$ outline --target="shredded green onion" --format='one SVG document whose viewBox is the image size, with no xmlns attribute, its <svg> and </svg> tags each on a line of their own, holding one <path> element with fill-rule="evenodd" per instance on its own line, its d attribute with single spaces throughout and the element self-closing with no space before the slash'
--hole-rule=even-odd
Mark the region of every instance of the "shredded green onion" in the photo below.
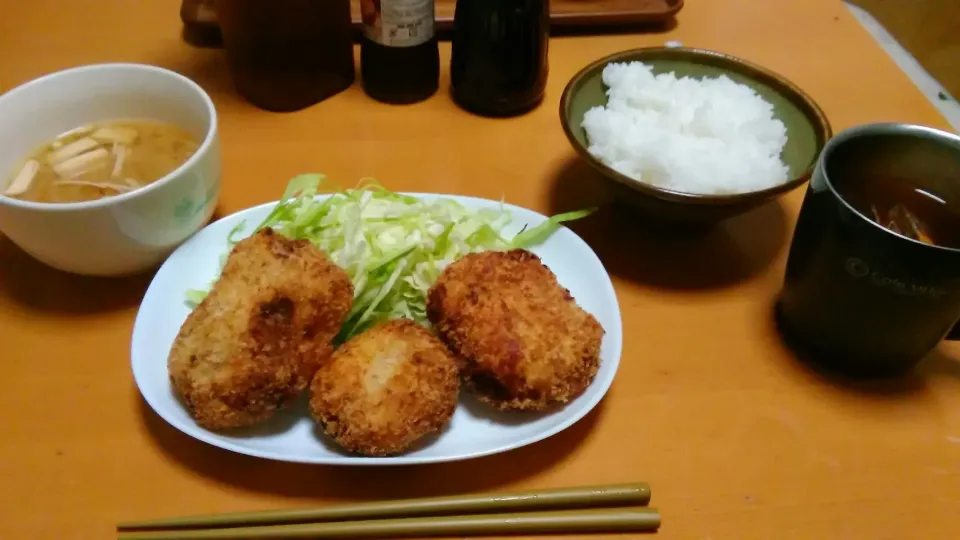
<svg viewBox="0 0 960 540">
<path fill-rule="evenodd" d="M 564 222 L 583 218 L 593 213 L 594 208 L 555 215 L 536 227 L 525 229 L 511 238 L 504 238 L 502 231 L 511 221 L 510 213 L 502 205 L 497 209 L 470 209 L 451 199 L 426 200 L 389 191 L 371 179 L 363 180 L 356 188 L 344 190 L 326 182 L 325 175 L 303 173 L 290 181 L 281 199 L 268 216 L 254 231 L 267 227 L 290 238 L 308 240 L 321 249 L 350 276 L 354 285 L 354 303 L 337 339 L 339 344 L 383 319 L 408 318 L 429 327 L 426 315 L 426 293 L 445 267 L 468 253 L 531 247 L 542 243 Z M 228 249 L 221 258 L 221 269 L 245 224 L 241 223 L 227 235 Z M 204 298 L 208 291 L 191 290 L 186 293 L 186 301 L 194 306 Z M 320 192 L 331 193 L 328 198 L 316 198 Z"/>
</svg>

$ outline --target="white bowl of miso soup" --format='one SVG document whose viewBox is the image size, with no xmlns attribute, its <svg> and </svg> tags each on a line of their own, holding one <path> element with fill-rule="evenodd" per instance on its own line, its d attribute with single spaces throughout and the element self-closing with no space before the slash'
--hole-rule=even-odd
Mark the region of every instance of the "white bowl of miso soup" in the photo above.
<svg viewBox="0 0 960 540">
<path fill-rule="evenodd" d="M 25 83 L 0 96 L 0 228 L 0 232 L 34 258 L 57 269 L 82 275 L 113 276 L 139 273 L 155 266 L 210 219 L 220 196 L 220 155 L 216 111 L 210 98 L 200 86 L 184 76 L 159 67 L 136 64 L 96 64 L 56 72 Z"/>
</svg>

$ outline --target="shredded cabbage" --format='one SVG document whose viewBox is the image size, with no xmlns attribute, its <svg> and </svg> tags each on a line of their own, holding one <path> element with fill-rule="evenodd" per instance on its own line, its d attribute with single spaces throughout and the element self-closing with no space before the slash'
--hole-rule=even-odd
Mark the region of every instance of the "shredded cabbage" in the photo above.
<svg viewBox="0 0 960 540">
<path fill-rule="evenodd" d="M 520 232 L 511 238 L 503 238 L 502 229 L 511 222 L 510 212 L 501 205 L 498 209 L 469 209 L 451 199 L 425 200 L 388 191 L 373 180 L 361 181 L 357 188 L 344 190 L 327 183 L 324 174 L 302 174 L 290 181 L 281 200 L 255 231 L 268 227 L 290 238 L 308 240 L 322 250 L 351 277 L 354 287 L 354 304 L 336 340 L 339 344 L 383 319 L 407 318 L 429 327 L 426 315 L 426 293 L 445 267 L 466 254 L 481 251 L 531 247 L 543 242 L 564 222 L 582 218 L 592 213 L 594 208 L 555 215 L 540 225 Z M 221 269 L 244 226 L 241 222 L 227 237 L 228 251 L 221 256 Z M 206 296 L 207 291 L 191 290 L 186 293 L 188 303 L 195 306 Z M 315 197 L 322 189 L 333 194 L 321 200 Z"/>
</svg>

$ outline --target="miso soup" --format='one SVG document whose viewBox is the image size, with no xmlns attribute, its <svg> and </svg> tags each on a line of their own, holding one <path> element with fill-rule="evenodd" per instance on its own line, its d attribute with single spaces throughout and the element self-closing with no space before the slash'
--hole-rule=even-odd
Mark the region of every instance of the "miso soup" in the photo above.
<svg viewBox="0 0 960 540">
<path fill-rule="evenodd" d="M 198 150 L 199 142 L 192 134 L 173 124 L 150 120 L 115 120 L 81 126 L 60 135 L 36 149 L 13 171 L 3 185 L 3 195 L 27 201 L 46 203 L 70 203 L 94 200 L 130 192 L 160 179 L 181 166 Z"/>
</svg>

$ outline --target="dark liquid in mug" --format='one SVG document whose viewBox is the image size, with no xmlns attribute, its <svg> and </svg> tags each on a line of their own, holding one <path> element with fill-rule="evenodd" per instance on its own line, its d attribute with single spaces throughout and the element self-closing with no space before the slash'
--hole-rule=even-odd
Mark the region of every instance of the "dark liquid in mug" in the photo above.
<svg viewBox="0 0 960 540">
<path fill-rule="evenodd" d="M 836 188 L 841 196 L 861 214 L 868 217 L 887 229 L 899 234 L 927 244 L 960 249 L 960 205 L 951 203 L 948 199 L 930 190 L 921 188 L 905 180 L 894 177 L 871 176 L 862 178 L 847 178 Z"/>
</svg>

